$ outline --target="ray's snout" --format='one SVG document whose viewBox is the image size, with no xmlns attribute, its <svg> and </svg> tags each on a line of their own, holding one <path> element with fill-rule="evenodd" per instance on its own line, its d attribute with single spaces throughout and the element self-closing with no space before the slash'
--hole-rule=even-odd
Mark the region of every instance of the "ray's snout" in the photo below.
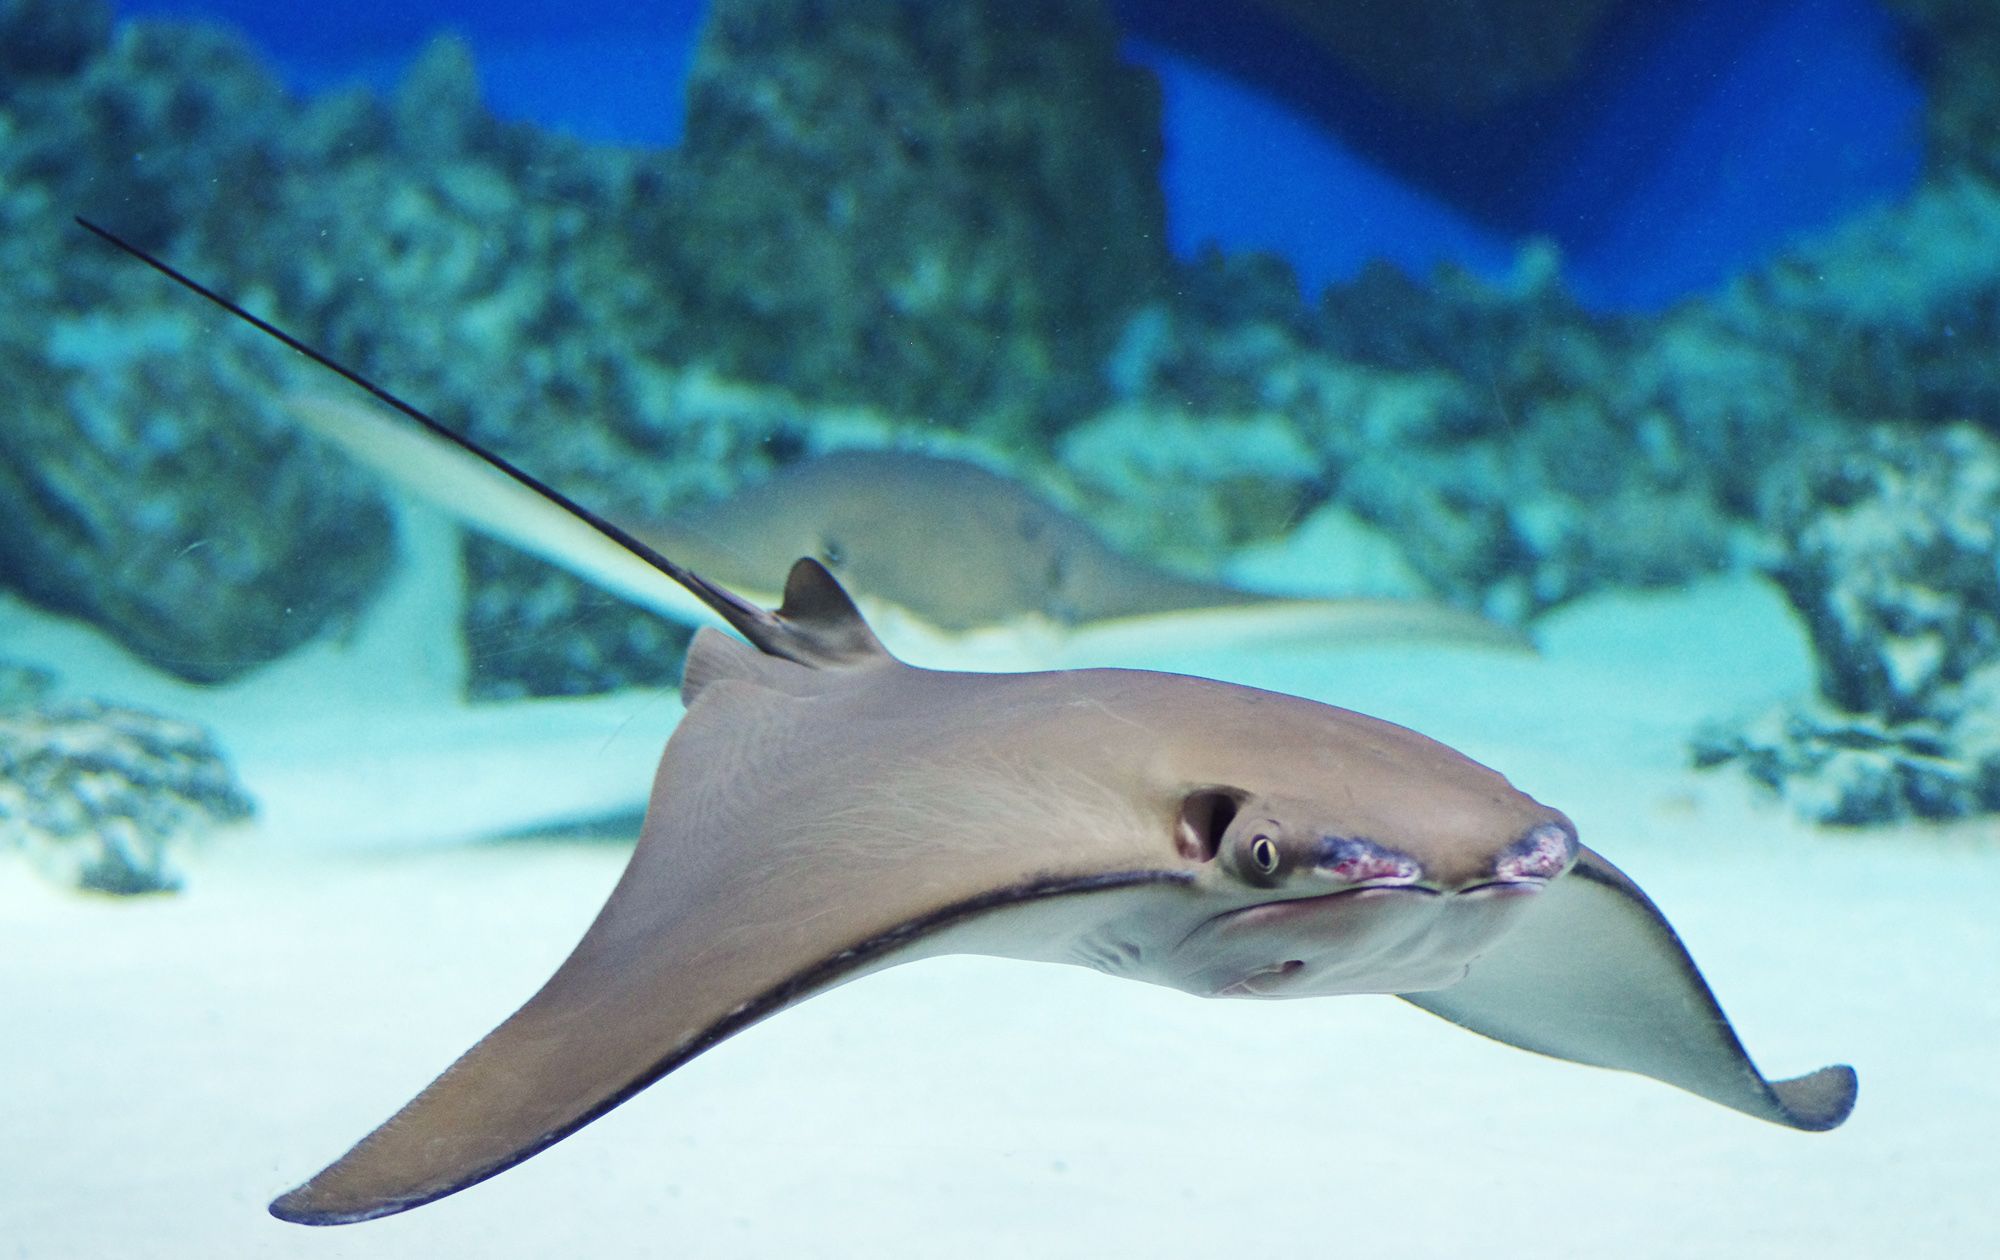
<svg viewBox="0 0 2000 1260">
<path fill-rule="evenodd" d="M 1561 876 L 1576 862 L 1581 851 L 1574 828 L 1565 819 L 1557 818 L 1535 824 L 1476 871 L 1467 870 L 1455 877 L 1450 871 L 1430 870 L 1413 854 L 1366 839 L 1332 836 L 1321 839 L 1311 865 L 1314 874 L 1340 884 L 1361 888 L 1407 888 L 1413 891 L 1460 892 L 1511 887 L 1526 891 Z"/>
<path fill-rule="evenodd" d="M 1495 859 L 1492 872 L 1494 881 L 1507 883 L 1546 882 L 1567 871 L 1578 859 L 1580 848 L 1574 828 L 1565 820 L 1550 820 L 1536 825 Z"/>
</svg>

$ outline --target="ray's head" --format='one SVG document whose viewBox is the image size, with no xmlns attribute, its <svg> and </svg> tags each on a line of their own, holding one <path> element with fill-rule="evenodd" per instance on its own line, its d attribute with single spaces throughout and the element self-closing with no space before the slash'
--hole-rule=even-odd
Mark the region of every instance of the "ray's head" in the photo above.
<svg viewBox="0 0 2000 1260">
<path fill-rule="evenodd" d="M 1570 819 L 1515 788 L 1502 775 L 1428 738 L 1389 723 L 1296 698 L 1241 691 L 1215 694 L 1201 738 L 1184 742 L 1172 843 L 1180 859 L 1196 864 L 1213 914 L 1175 950 L 1169 983 L 1212 995 L 1281 996 L 1352 992 L 1410 992 L 1453 984 L 1546 887 L 1570 869 L 1581 851 Z"/>
<path fill-rule="evenodd" d="M 1247 889 L 1305 894 L 1339 887 L 1412 886 L 1438 891 L 1464 891 L 1486 882 L 1551 880 L 1569 867 L 1577 853 L 1574 828 L 1563 814 L 1514 787 L 1503 775 L 1433 739 L 1386 721 L 1296 697 L 1211 683 L 1174 723 L 1188 734 L 1178 741 L 1170 772 L 1185 789 L 1175 826 L 1174 845 L 1182 856 L 1210 864 Z"/>
<path fill-rule="evenodd" d="M 1578 850 L 1574 828 L 1560 812 L 1544 807 L 1495 809 L 1461 813 L 1449 821 L 1422 807 L 1401 823 L 1364 822 L 1370 811 L 1355 809 L 1336 792 L 1334 800 L 1247 793 L 1233 787 L 1208 787 L 1188 792 L 1176 821 L 1175 846 L 1183 856 L 1214 864 L 1230 881 L 1249 891 L 1307 896 L 1358 888 L 1409 888 L 1460 894 L 1493 885 L 1540 885 L 1560 875 L 1574 863 Z"/>
</svg>

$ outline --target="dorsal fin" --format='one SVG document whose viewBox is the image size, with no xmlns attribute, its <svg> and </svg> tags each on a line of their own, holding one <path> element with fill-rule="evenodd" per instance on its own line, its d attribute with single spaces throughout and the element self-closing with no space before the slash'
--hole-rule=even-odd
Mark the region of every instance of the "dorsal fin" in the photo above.
<svg viewBox="0 0 2000 1260">
<path fill-rule="evenodd" d="M 688 649 L 681 685 L 682 702 L 691 706 L 710 683 L 732 678 L 792 694 L 806 694 L 818 685 L 805 681 L 813 671 L 893 661 L 839 583 L 818 561 L 803 557 L 791 567 L 781 605 L 775 612 L 756 611 L 756 616 L 732 623 L 751 642 L 747 645 L 708 626 L 697 632 Z"/>
<path fill-rule="evenodd" d="M 760 643 L 764 651 L 821 667 L 858 665 L 892 658 L 872 631 L 848 593 L 820 562 L 807 556 L 796 561 L 788 574 L 782 601 L 774 617 L 786 626 L 789 652 Z"/>
<path fill-rule="evenodd" d="M 691 592 L 764 653 L 816 669 L 894 660 L 873 634 L 846 592 L 825 568 L 812 559 L 799 559 L 789 575 L 781 607 L 774 612 L 760 607 L 668 558 L 640 539 L 361 374 L 102 227 L 77 216 L 77 224 L 232 315 L 361 388 L 445 442 L 457 446 L 569 514 Z"/>
</svg>

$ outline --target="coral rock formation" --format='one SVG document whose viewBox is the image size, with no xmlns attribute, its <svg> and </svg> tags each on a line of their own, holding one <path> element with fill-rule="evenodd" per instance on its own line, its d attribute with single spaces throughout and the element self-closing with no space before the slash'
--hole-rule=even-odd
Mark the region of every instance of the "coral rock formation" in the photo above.
<svg viewBox="0 0 2000 1260">
<path fill-rule="evenodd" d="M 181 884 L 175 854 L 216 826 L 250 817 L 254 808 L 207 733 L 197 726 L 148 712 L 87 699 L 0 706 L 0 848 L 21 849 L 49 877 L 68 886 L 120 894 L 176 890 Z"/>
<path fill-rule="evenodd" d="M 684 151 L 690 196 L 675 225 L 702 323 L 690 333 L 719 368 L 826 401 L 869 401 L 893 411 L 1006 437 L 1070 409 L 1126 313 L 1160 285 L 1166 265 L 1158 90 L 1149 73 L 1118 63 L 1115 31 L 1098 0 L 979 0 L 940 5 L 912 0 L 716 0 L 691 72 Z"/>
<path fill-rule="evenodd" d="M 1969 171 L 1989 179 L 2000 178 L 2000 7 L 1987 0 L 1885 0 L 1889 8 L 1907 20 L 1912 31 L 1909 45 L 1927 92 L 1926 127 L 1927 162 L 1934 175 L 1949 175 Z"/>
<path fill-rule="evenodd" d="M 1922 433 L 1881 430 L 1861 446 L 1825 461 L 1813 476 L 1785 495 L 1777 511 L 1785 550 L 1771 571 L 1808 628 L 1818 670 L 1818 697 L 1758 719 L 1743 730 L 1709 732 L 1696 743 L 1698 765 L 1736 761 L 1817 820 L 1846 824 L 2000 811 L 2000 532 L 2000 444 L 1969 425 Z"/>
<path fill-rule="evenodd" d="M 118 228 L 153 246 L 193 242 L 178 229 L 213 204 L 218 183 L 234 186 L 262 142 L 263 115 L 283 101 L 274 83 L 238 44 L 206 29 L 131 23 L 106 36 L 101 7 L 0 2 L 0 114 L 0 269 L 9 277 L 7 309 L 0 318 L 0 374 L 9 384 L 0 441 L 0 581 L 53 607 L 87 617 L 143 655 L 191 679 L 220 680 L 280 654 L 339 618 L 372 586 L 387 562 L 387 519 L 352 487 L 294 458 L 300 445 L 275 417 L 272 400 L 281 355 L 234 339 L 208 339 L 183 298 L 81 236 L 67 221 L 72 209 L 106 213 Z M 190 248 L 174 251 L 198 268 L 203 255 Z"/>
</svg>

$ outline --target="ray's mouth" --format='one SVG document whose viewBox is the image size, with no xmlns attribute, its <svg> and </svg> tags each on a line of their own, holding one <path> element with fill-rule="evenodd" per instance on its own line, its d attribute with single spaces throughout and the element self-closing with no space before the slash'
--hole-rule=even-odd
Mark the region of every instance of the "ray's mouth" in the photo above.
<svg viewBox="0 0 2000 1260">
<path fill-rule="evenodd" d="M 1338 903 L 1374 899 L 1392 895 L 1408 895 L 1422 897 L 1479 897 L 1531 895 L 1547 888 L 1552 881 L 1542 876 L 1487 880 L 1454 888 L 1446 888 L 1433 884 L 1387 879 L 1373 881 L 1326 892 L 1262 902 L 1230 912 L 1223 917 L 1246 915 L 1261 910 L 1306 913 L 1317 907 Z"/>
<path fill-rule="evenodd" d="M 1267 900 L 1221 913 L 1206 921 L 1205 926 L 1253 924 L 1262 921 L 1282 921 L 1311 916 L 1343 905 L 1392 896 L 1438 897 L 1448 895 L 1443 889 L 1410 883 L 1394 883 L 1384 881 L 1308 895 Z"/>
<path fill-rule="evenodd" d="M 1542 877 L 1525 877 L 1509 879 L 1495 879 L 1455 889 L 1452 895 L 1478 898 L 1524 896 L 1536 894 L 1547 888 L 1552 880 Z"/>
</svg>

